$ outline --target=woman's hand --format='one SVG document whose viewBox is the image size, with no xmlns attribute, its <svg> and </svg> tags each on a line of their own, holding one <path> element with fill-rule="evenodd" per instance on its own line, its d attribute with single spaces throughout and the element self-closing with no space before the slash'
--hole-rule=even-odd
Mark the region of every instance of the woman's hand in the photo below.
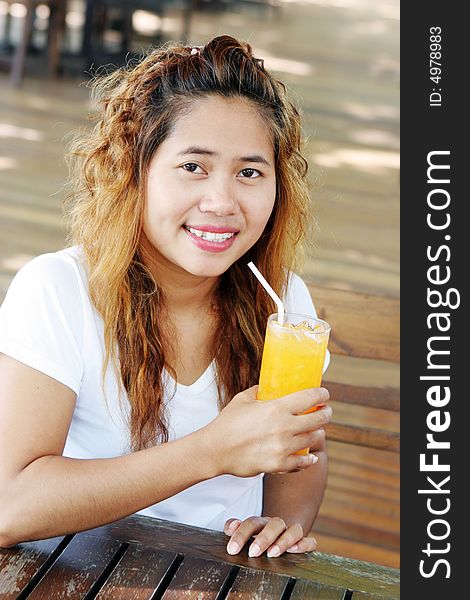
<svg viewBox="0 0 470 600">
<path fill-rule="evenodd" d="M 332 410 L 327 404 L 314 412 L 301 414 L 328 401 L 329 395 L 325 388 L 312 388 L 293 393 L 274 400 L 262 402 L 256 400 L 257 385 L 235 396 L 213 421 L 200 431 L 205 436 L 207 448 L 211 448 L 215 463 L 214 474 L 230 474 L 242 477 L 254 476 L 260 473 L 283 473 L 307 468 L 316 462 L 317 458 L 313 453 L 306 456 L 294 454 L 299 450 L 317 445 L 318 439 L 318 431 L 331 420 Z"/>
<path fill-rule="evenodd" d="M 304 531 L 299 522 L 288 527 L 282 518 L 276 517 L 253 516 L 241 521 L 237 519 L 229 519 L 224 525 L 224 534 L 231 536 L 227 546 L 227 552 L 232 555 L 237 554 L 254 535 L 254 540 L 250 545 L 248 553 L 250 557 L 257 557 L 267 551 L 267 557 L 278 557 L 285 552 L 296 553 L 302 553 L 316 550 L 317 543 L 315 539 L 310 537 L 304 537 Z"/>
</svg>

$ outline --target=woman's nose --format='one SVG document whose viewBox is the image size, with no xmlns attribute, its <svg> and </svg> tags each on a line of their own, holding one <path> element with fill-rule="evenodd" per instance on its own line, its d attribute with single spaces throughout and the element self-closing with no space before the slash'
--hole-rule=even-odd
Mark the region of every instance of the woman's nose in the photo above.
<svg viewBox="0 0 470 600">
<path fill-rule="evenodd" d="M 226 178 L 219 177 L 207 182 L 207 187 L 203 196 L 199 202 L 199 207 L 202 212 L 212 212 L 218 215 L 223 216 L 236 213 L 238 210 L 238 204 L 233 187 L 233 183 Z"/>
</svg>

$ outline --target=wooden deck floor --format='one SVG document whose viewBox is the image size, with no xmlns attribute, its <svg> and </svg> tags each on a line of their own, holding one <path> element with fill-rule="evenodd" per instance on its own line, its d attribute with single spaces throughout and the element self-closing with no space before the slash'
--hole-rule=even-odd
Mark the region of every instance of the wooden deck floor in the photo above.
<svg viewBox="0 0 470 600">
<path fill-rule="evenodd" d="M 399 0 L 342 0 L 334 3 L 326 0 L 281 1 L 279 10 L 265 11 L 250 6 L 217 14 L 196 13 L 192 19 L 190 40 L 192 44 L 202 44 L 216 34 L 227 33 L 249 40 L 258 55 L 285 81 L 304 112 L 304 130 L 308 138 L 305 153 L 310 163 L 313 188 L 312 195 L 318 222 L 315 244 L 310 250 L 304 277 L 315 284 L 395 297 L 399 296 L 399 210 L 398 193 L 399 144 L 398 71 L 399 49 Z M 61 187 L 65 178 L 63 158 L 67 134 L 74 128 L 83 124 L 88 112 L 88 92 L 83 84 L 85 77 L 66 77 L 59 81 L 50 81 L 35 75 L 30 70 L 20 91 L 10 88 L 5 73 L 0 73 L 0 302 L 16 270 L 35 255 L 63 247 L 64 237 L 61 214 Z M 361 531 L 347 532 L 340 530 L 341 513 L 345 508 L 333 471 L 329 489 L 328 513 L 322 515 L 326 533 L 317 535 L 323 550 L 394 566 L 398 565 L 399 516 L 390 500 L 400 495 L 397 487 L 398 457 L 371 457 L 369 466 L 364 473 L 364 488 L 358 491 L 364 502 L 364 509 L 356 519 L 383 518 L 389 535 L 372 546 L 361 543 Z M 355 381 L 365 378 L 378 384 L 398 387 L 398 368 L 385 367 L 378 361 L 349 361 L 345 358 L 335 362 L 332 380 Z M 180 13 L 170 11 L 162 24 L 167 39 L 179 39 L 181 28 Z M 356 460 L 364 461 L 364 456 L 346 456 L 339 444 L 331 450 L 338 458 L 335 469 L 350 468 Z M 373 488 L 374 506 L 367 498 L 370 494 L 369 479 Z M 381 470 L 383 477 L 378 479 L 374 474 Z M 364 418 L 380 418 L 372 414 Z"/>
</svg>

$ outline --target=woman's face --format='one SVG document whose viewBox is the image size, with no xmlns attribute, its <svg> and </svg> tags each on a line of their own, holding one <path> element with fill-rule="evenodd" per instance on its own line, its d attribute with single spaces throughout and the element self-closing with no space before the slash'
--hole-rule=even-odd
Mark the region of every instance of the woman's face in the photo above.
<svg viewBox="0 0 470 600">
<path fill-rule="evenodd" d="M 276 184 L 273 143 L 268 128 L 255 108 L 242 98 L 227 99 L 216 96 L 208 96 L 195 101 L 191 106 L 191 110 L 178 118 L 172 132 L 158 148 L 150 163 L 147 186 L 143 230 L 156 252 L 155 260 L 173 269 L 182 270 L 195 276 L 208 277 L 219 276 L 252 247 L 260 237 L 272 212 L 275 200 Z"/>
</svg>

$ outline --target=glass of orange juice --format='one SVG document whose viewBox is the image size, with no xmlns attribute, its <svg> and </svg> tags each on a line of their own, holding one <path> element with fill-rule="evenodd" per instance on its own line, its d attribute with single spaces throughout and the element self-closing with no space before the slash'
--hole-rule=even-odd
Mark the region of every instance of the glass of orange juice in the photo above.
<svg viewBox="0 0 470 600">
<path fill-rule="evenodd" d="M 318 318 L 302 314 L 290 313 L 285 313 L 283 326 L 279 323 L 277 312 L 268 318 L 260 375 L 257 399 L 263 401 L 271 400 L 301 390 L 320 386 L 330 331 L 330 327 L 328 323 Z M 308 454 L 310 448 L 306 448 L 295 453 L 303 455 Z M 306 412 L 312 412 L 321 408 L 323 404 Z"/>
</svg>

